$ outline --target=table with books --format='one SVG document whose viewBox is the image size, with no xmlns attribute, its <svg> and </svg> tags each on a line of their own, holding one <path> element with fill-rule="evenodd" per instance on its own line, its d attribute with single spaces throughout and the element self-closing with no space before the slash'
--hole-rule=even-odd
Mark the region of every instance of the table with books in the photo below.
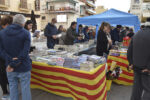
<svg viewBox="0 0 150 100">
<path fill-rule="evenodd" d="M 72 54 L 76 53 L 65 51 L 57 50 L 53 49 L 55 50 L 41 50 L 30 55 L 32 59 L 33 63 L 32 64 L 31 84 L 31 88 L 35 89 L 39 89 L 62 96 L 67 97 L 71 97 L 75 100 L 106 100 L 106 94 L 107 96 L 106 87 L 106 68 L 105 66 L 106 60 L 104 57 L 100 57 L 95 55 L 83 55 L 85 54 L 78 56 Z"/>
<path fill-rule="evenodd" d="M 107 60 L 108 68 L 109 69 L 112 65 L 112 63 L 116 64 L 114 65 L 120 67 L 122 71 L 122 72 L 119 77 L 118 79 L 112 81 L 118 84 L 125 85 L 132 85 L 133 83 L 133 78 L 134 74 L 133 71 L 128 71 L 127 68 L 129 65 L 127 58 L 127 49 L 123 49 L 123 48 L 119 50 L 112 50 L 110 51 L 110 55 L 109 55 Z"/>
</svg>

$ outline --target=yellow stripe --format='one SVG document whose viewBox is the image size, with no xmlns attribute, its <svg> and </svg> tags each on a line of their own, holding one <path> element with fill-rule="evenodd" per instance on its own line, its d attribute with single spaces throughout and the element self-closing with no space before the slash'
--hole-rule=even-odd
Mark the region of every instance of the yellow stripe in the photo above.
<svg viewBox="0 0 150 100">
<path fill-rule="evenodd" d="M 89 85 L 94 85 L 94 84 L 99 82 L 98 78 L 99 79 L 101 79 L 105 74 L 105 69 L 96 79 L 92 80 L 91 80 L 80 78 L 73 76 L 68 75 L 60 73 L 47 71 L 43 71 L 36 69 L 33 68 L 33 71 L 46 75 L 52 75 L 60 77 L 62 76 L 65 77 L 70 80 L 75 80 L 75 82 L 86 83 Z M 91 72 L 81 71 L 73 69 L 66 68 L 58 66 L 51 66 L 47 64 L 38 62 L 33 62 L 34 65 L 38 65 L 42 67 L 53 67 L 65 69 L 72 71 L 79 72 L 79 73 L 83 73 L 91 75 L 97 72 L 103 65 L 101 65 L 92 71 Z M 74 97 L 74 96 L 68 94 L 62 93 L 51 91 L 40 86 L 34 85 L 31 84 L 31 88 L 37 88 L 50 92 L 54 93 L 61 96 L 70 97 L 74 98 L 74 100 L 77 100 Z M 96 89 L 95 94 L 96 92 L 97 91 L 102 89 L 106 83 L 106 79 L 105 82 L 98 88 L 100 89 Z M 92 91 L 87 92 L 87 91 L 88 90 L 84 89 L 81 88 L 81 91 L 84 91 L 85 93 L 85 91 L 88 93 L 91 95 L 92 94 L 94 94 L 93 91 Z M 75 95 L 83 100 L 88 100 L 87 98 L 80 96 L 79 96 L 74 93 L 74 95 Z M 61 90 L 64 90 L 62 89 L 66 90 L 66 88 L 51 86 L 51 88 L 57 88 Z M 72 86 L 66 82 L 63 83 L 66 83 L 73 88 L 78 88 L 77 90 L 79 91 L 80 89 L 80 87 Z M 45 84 L 36 80 L 32 79 L 32 81 L 34 81 L 42 84 L 42 85 L 44 84 L 44 86 L 48 86 L 48 87 L 50 86 L 46 85 Z M 101 100 L 101 98 L 103 98 L 105 94 L 106 90 L 106 89 L 105 87 L 105 92 L 103 92 L 103 95 L 96 100 Z M 60 80 L 58 81 L 53 81 L 54 83 L 56 82 L 60 82 Z M 50 83 L 52 79 L 49 79 Z M 34 75 L 34 76 L 39 77 L 39 76 Z M 42 79 L 44 79 L 43 77 Z M 47 82 L 47 79 L 46 80 Z M 70 92 L 70 89 L 69 90 Z"/>
<path fill-rule="evenodd" d="M 121 58 L 110 56 L 109 55 L 108 59 L 113 61 L 117 61 L 123 63 L 127 65 L 129 64 L 128 61 Z"/>
<path fill-rule="evenodd" d="M 122 66 L 119 67 L 124 71 L 128 72 L 128 73 L 133 74 L 134 73 L 133 70 L 129 72 L 127 69 L 128 68 L 126 68 Z M 133 78 L 133 76 L 131 76 L 124 74 L 127 78 L 128 77 Z M 110 66 L 110 63 L 107 65 Z M 118 64 L 118 66 L 119 66 L 119 65 Z M 122 74 L 121 73 L 121 75 L 122 75 Z"/>
<path fill-rule="evenodd" d="M 123 74 L 121 74 L 120 77 L 122 77 L 126 79 L 133 80 L 133 77 Z"/>
<path fill-rule="evenodd" d="M 116 66 L 118 66 L 123 70 L 132 74 L 134 73 L 132 69 L 130 72 L 129 72 L 126 67 L 118 65 Z M 108 66 L 111 66 L 111 63 L 108 63 Z"/>
<path fill-rule="evenodd" d="M 88 100 L 88 98 L 85 97 L 75 93 L 75 92 L 71 91 L 69 88 L 66 88 L 66 87 L 60 87 L 60 86 L 51 86 L 51 85 L 47 85 L 47 84 L 41 82 L 33 79 L 32 82 L 36 82 L 36 83 L 39 83 L 47 87 L 52 88 L 52 89 L 59 89 L 59 90 L 69 91 L 72 93 L 76 96 L 82 99 L 82 100 Z M 102 98 L 105 96 L 105 93 L 106 93 L 106 88 L 104 90 L 101 96 L 97 100 L 102 100 Z M 92 96 L 91 93 L 92 93 L 92 91 L 84 91 L 83 93 L 89 94 L 87 94 Z M 71 95 L 67 95 L 63 93 L 61 95 L 66 97 L 72 97 Z M 31 84 L 31 88 L 34 88 L 34 86 L 37 86 L 33 84 Z M 99 92 L 98 93 L 103 89 L 99 89 Z M 54 91 L 51 91 L 52 93 L 54 93 Z M 38 88 L 41 87 L 41 86 L 35 88 Z M 105 83 L 102 88 L 104 87 Z M 50 90 L 49 90 L 50 91 Z"/>
<path fill-rule="evenodd" d="M 89 91 L 91 91 L 90 95 L 96 95 L 101 89 L 102 91 L 102 89 L 106 83 L 106 80 L 104 80 L 104 81 L 97 89 L 93 90 L 89 90 L 85 88 L 80 87 L 72 85 L 72 84 L 65 82 L 67 81 L 60 80 L 56 80 L 45 78 L 32 74 L 32 76 L 36 77 L 36 78 L 41 80 L 44 81 L 52 83 L 60 83 L 68 86 L 73 88 L 74 90 L 82 92 Z M 94 82 L 92 81 L 85 81 L 85 84 L 90 82 Z M 103 79 L 104 75 L 103 75 L 99 75 L 102 76 Z M 102 79 L 97 80 L 99 81 Z"/>
<path fill-rule="evenodd" d="M 43 67 L 51 67 L 60 68 L 68 70 L 73 71 L 80 73 L 87 74 L 91 75 L 96 73 L 102 66 L 103 68 L 104 63 L 103 65 L 99 65 L 98 67 L 91 71 L 90 72 L 78 70 L 69 68 L 67 68 L 59 66 L 54 66 L 46 64 L 47 63 L 37 62 L 33 61 L 32 63 L 33 65 L 37 65 Z"/>
<path fill-rule="evenodd" d="M 106 87 L 105 89 L 100 97 L 97 99 L 95 100 L 103 100 L 104 97 L 106 92 Z"/>
<path fill-rule="evenodd" d="M 120 62 L 128 65 L 129 64 L 128 61 L 117 57 L 109 56 L 108 59 L 114 61 Z M 115 83 L 125 85 L 133 85 L 133 83 L 128 82 L 121 80 L 114 80 Z M 134 79 L 133 76 L 130 76 L 125 74 L 121 74 L 120 77 L 122 77 L 126 79 L 133 80 Z M 126 67 L 123 66 L 117 65 L 121 67 L 120 68 L 124 71 L 128 72 L 128 71 Z M 133 73 L 135 72 L 132 71 L 128 73 L 134 74 Z M 108 66 L 111 66 L 111 63 L 108 63 Z"/>
<path fill-rule="evenodd" d="M 77 100 L 75 97 L 69 94 L 57 92 L 51 91 L 41 86 L 37 85 L 32 85 L 32 83 L 30 87 L 33 89 L 40 89 L 48 92 L 53 93 L 60 96 L 67 97 L 71 97 L 75 100 Z"/>
<path fill-rule="evenodd" d="M 32 82 L 40 83 L 41 84 L 45 86 L 45 87 L 49 87 L 49 88 L 62 90 L 71 92 L 71 93 L 80 98 L 83 100 L 87 100 L 89 99 L 85 97 L 75 93 L 76 92 L 71 91 L 70 89 L 65 87 L 55 86 L 48 85 L 37 80 L 34 80 L 33 78 Z M 88 92 L 88 91 L 87 90 L 87 92 Z"/>
<path fill-rule="evenodd" d="M 37 69 L 35 69 L 33 67 L 32 71 L 38 73 L 46 75 L 52 75 L 58 77 L 62 77 L 75 82 L 82 83 L 89 82 L 86 84 L 90 85 L 94 85 L 98 83 L 100 79 L 104 77 L 105 73 L 105 69 L 102 73 L 99 74 L 101 75 L 99 75 L 93 80 L 86 79 L 73 76 L 68 75 L 63 73 L 57 72 L 46 71 Z M 94 75 L 93 77 L 95 77 Z"/>
<path fill-rule="evenodd" d="M 126 86 L 130 85 L 129 86 L 133 85 L 133 83 L 125 82 L 127 81 L 117 80 L 113 80 L 113 82 L 114 82 L 121 85 L 128 85 Z"/>
</svg>

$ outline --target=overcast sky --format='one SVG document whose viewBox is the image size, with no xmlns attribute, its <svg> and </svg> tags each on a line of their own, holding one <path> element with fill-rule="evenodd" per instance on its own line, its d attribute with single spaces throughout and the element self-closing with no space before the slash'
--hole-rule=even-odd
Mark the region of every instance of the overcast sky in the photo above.
<svg viewBox="0 0 150 100">
<path fill-rule="evenodd" d="M 111 9 L 109 8 L 113 8 L 123 11 L 128 12 L 129 8 L 130 8 L 130 4 L 131 0 L 97 0 L 96 4 L 97 6 L 102 5 L 106 8 Z"/>
</svg>

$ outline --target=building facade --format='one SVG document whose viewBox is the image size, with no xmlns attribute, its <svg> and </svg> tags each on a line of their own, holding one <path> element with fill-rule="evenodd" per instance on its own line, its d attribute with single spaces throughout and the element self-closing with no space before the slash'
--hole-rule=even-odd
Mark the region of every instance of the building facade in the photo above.
<svg viewBox="0 0 150 100">
<path fill-rule="evenodd" d="M 131 0 L 131 4 L 130 13 L 138 16 L 141 22 L 143 23 L 147 21 L 147 19 L 150 19 L 150 0 Z"/>
<path fill-rule="evenodd" d="M 31 17 L 31 13 L 32 9 L 34 11 L 37 23 L 37 27 L 40 31 L 41 24 L 39 23 L 41 23 L 40 14 L 40 0 L 0 0 L 0 17 L 2 17 L 4 15 L 9 15 L 13 16 L 17 14 L 22 14 L 28 19 L 32 18 Z"/>
<path fill-rule="evenodd" d="M 142 3 L 142 0 L 131 0 L 131 2 L 130 13 L 138 16 L 141 21 L 142 12 L 141 14 L 142 10 L 141 7 Z"/>
<path fill-rule="evenodd" d="M 104 6 L 98 6 L 95 11 L 96 11 L 96 14 L 99 14 L 104 12 L 108 10 L 109 9 L 105 9 Z"/>
<path fill-rule="evenodd" d="M 41 0 L 41 15 L 42 15 L 41 17 L 42 29 L 44 29 L 47 23 L 51 21 L 52 18 L 56 18 L 58 22 L 56 25 L 58 27 L 60 26 L 58 25 L 63 25 L 66 29 L 70 27 L 71 22 L 76 21 L 77 18 L 81 17 L 95 14 L 95 11 L 94 10 L 96 6 L 95 5 L 93 2 L 95 2 L 94 0 L 90 1 L 92 0 Z M 90 11 L 94 11 L 92 12 L 88 12 L 89 9 L 93 9 Z"/>
<path fill-rule="evenodd" d="M 95 8 L 96 10 L 96 5 L 95 4 L 96 0 L 80 0 L 80 1 L 85 3 L 86 5 L 85 10 L 86 8 L 86 14 L 88 15 L 92 15 L 96 14 Z"/>
</svg>

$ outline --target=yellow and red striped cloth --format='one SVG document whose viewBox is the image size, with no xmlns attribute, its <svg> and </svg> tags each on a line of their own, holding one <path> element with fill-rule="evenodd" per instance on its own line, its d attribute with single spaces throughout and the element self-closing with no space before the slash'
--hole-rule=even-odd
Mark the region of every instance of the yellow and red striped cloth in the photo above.
<svg viewBox="0 0 150 100">
<path fill-rule="evenodd" d="M 108 56 L 107 65 L 108 63 L 108 68 L 110 68 L 112 61 L 118 62 L 117 63 L 116 67 L 117 66 L 119 66 L 122 70 L 123 71 L 119 78 L 120 79 L 114 80 L 115 83 L 123 85 L 133 85 L 133 75 L 134 77 L 133 71 L 129 72 L 127 69 L 129 63 L 128 62 L 127 58 L 126 57 L 122 57 Z"/>
<path fill-rule="evenodd" d="M 37 62 L 33 62 L 32 67 L 33 67 L 31 77 L 31 88 L 35 88 L 39 89 L 52 93 L 62 96 L 67 97 L 71 97 L 75 100 L 106 100 L 106 94 L 107 96 L 106 87 L 106 78 L 105 73 L 106 75 L 105 69 L 105 65 L 101 65 L 92 71 L 90 72 L 76 70 L 62 67 L 56 66 L 51 66 L 44 63 Z"/>
</svg>

